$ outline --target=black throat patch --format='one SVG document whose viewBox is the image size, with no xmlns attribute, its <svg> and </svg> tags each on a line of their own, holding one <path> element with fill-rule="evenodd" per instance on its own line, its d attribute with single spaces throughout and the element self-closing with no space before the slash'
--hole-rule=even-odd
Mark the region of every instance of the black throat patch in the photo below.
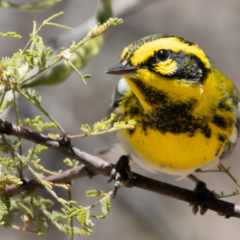
<svg viewBox="0 0 240 240">
<path fill-rule="evenodd" d="M 184 133 L 188 133 L 189 137 L 193 137 L 196 131 L 200 131 L 206 138 L 210 138 L 212 133 L 210 127 L 208 126 L 209 118 L 207 121 L 206 117 L 196 118 L 191 114 L 199 102 L 195 99 L 191 98 L 189 102 L 176 101 L 174 102 L 168 95 L 166 92 L 160 91 L 152 87 L 147 86 L 139 80 L 135 78 L 130 80 L 132 80 L 136 85 L 139 90 L 147 102 L 153 107 L 151 113 L 144 113 L 143 107 L 130 106 L 129 114 L 131 118 L 138 117 L 141 119 L 143 129 L 147 132 L 147 127 L 160 131 L 161 133 L 165 133 L 170 132 L 176 134 Z M 139 105 L 142 104 L 138 101 Z"/>
</svg>

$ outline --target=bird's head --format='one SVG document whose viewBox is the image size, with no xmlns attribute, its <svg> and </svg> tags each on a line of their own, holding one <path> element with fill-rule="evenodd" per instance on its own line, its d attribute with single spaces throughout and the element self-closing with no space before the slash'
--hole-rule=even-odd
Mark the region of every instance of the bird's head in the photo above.
<svg viewBox="0 0 240 240">
<path fill-rule="evenodd" d="M 190 89 L 195 88 L 200 94 L 201 90 L 201 87 L 208 75 L 212 66 L 211 63 L 203 51 L 195 44 L 185 39 L 171 35 L 155 34 L 157 35 L 148 36 L 134 42 L 124 49 L 119 62 L 121 63 L 106 70 L 106 74 L 124 75 L 130 87 L 140 100 L 143 98 L 140 88 L 150 88 L 170 94 L 174 98 L 184 99 L 183 95 L 188 96 L 188 99 L 191 98 L 195 91 L 189 92 Z"/>
</svg>

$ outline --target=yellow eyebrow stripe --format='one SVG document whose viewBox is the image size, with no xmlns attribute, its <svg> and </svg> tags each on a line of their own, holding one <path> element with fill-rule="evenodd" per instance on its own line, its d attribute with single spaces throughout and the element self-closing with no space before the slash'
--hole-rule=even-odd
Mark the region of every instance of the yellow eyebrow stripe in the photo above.
<svg viewBox="0 0 240 240">
<path fill-rule="evenodd" d="M 182 42 L 179 38 L 175 37 L 172 37 L 168 38 L 160 38 L 151 42 L 147 42 L 145 43 L 136 50 L 135 51 L 131 59 L 132 64 L 137 65 L 139 65 L 144 62 L 150 57 L 154 55 L 154 51 L 155 52 L 161 49 L 170 49 L 174 52 L 183 51 L 188 54 L 193 54 L 201 60 L 205 67 L 205 68 L 209 69 L 211 67 L 211 63 L 210 62 L 203 51 L 196 45 L 189 45 L 186 43 Z M 126 52 L 126 49 L 123 51 Z"/>
</svg>

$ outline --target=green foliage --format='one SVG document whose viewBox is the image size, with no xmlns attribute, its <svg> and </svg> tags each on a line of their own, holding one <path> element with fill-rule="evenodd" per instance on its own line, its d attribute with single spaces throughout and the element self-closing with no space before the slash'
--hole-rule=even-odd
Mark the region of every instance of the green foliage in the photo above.
<svg viewBox="0 0 240 240">
<path fill-rule="evenodd" d="M 89 190 L 86 192 L 86 196 L 88 197 L 92 197 L 105 196 L 105 193 L 101 191 L 95 190 Z"/>
<path fill-rule="evenodd" d="M 79 161 L 73 160 L 68 159 L 70 158 L 65 158 L 63 161 L 66 165 L 72 168 L 77 168 L 79 164 Z"/>
<path fill-rule="evenodd" d="M 2 114 L 6 108 L 7 109 L 10 105 L 10 103 L 11 105 L 13 101 L 12 100 L 4 99 L 3 100 L 3 101 L 0 107 L 0 114 Z"/>
<path fill-rule="evenodd" d="M 0 63 L 0 67 L 6 69 L 5 74 L 8 74 L 6 75 L 10 76 L 11 80 L 17 82 L 21 80 L 26 76 L 26 72 L 25 71 L 24 72 L 22 67 L 24 59 L 24 56 L 19 53 L 15 53 L 12 58 L 3 58 L 1 62 Z"/>
<path fill-rule="evenodd" d="M 9 32 L 5 34 L 1 33 L 0 32 L 0 37 L 11 37 L 19 39 L 21 39 L 21 36 L 17 34 L 14 32 Z"/>
<path fill-rule="evenodd" d="M 5 194 L 1 194 L 0 197 L 1 204 L 5 206 L 5 211 L 3 215 L 1 215 L 1 225 L 3 225 L 5 227 L 10 227 L 14 221 L 14 217 L 16 216 L 16 210 L 12 209 L 11 206 L 11 199 L 7 193 L 3 193 Z M 0 189 L 0 193 L 4 191 L 6 189 L 2 188 Z"/>
<path fill-rule="evenodd" d="M 36 224 L 33 228 L 37 233 L 40 238 L 44 240 L 46 239 L 46 234 L 48 233 L 49 229 L 46 219 L 47 218 L 44 218 L 40 215 L 38 215 L 34 217 L 34 221 Z"/>
<path fill-rule="evenodd" d="M 111 198 L 107 197 L 104 199 L 105 200 L 101 202 L 102 207 L 101 208 L 102 211 L 104 215 L 109 214 L 111 215 L 111 212 L 110 199 Z"/>
<path fill-rule="evenodd" d="M 78 207 L 74 207 L 66 211 L 66 215 L 67 214 L 69 218 L 74 217 L 76 218 L 83 229 L 88 236 L 92 232 L 91 228 L 93 225 L 92 221 L 89 218 L 89 209 L 88 207 L 84 207 L 80 206 Z"/>
<path fill-rule="evenodd" d="M 84 133 L 85 132 L 87 133 L 82 135 L 78 135 L 75 137 L 73 136 L 72 138 L 80 138 L 88 136 L 100 135 L 108 133 L 117 131 L 121 129 L 134 129 L 137 124 L 138 123 L 134 120 L 133 119 L 128 121 L 127 123 L 124 121 L 119 121 L 115 122 L 113 121 L 116 119 L 117 115 L 112 113 L 109 119 L 104 119 L 99 122 L 95 123 L 92 128 L 87 124 L 83 125 L 82 125 L 81 129 Z M 113 127 L 111 127 L 111 123 L 113 122 Z"/>
<path fill-rule="evenodd" d="M 29 89 L 25 92 L 23 90 L 22 93 L 26 93 L 25 94 L 30 101 L 31 99 L 31 102 L 35 105 L 40 106 L 41 100 L 41 96 L 39 96 L 37 92 L 35 90 Z"/>
<path fill-rule="evenodd" d="M 23 232 L 29 232 L 37 235 L 42 239 L 46 239 L 46 235 L 49 230 L 48 221 L 54 224 L 59 230 L 72 237 L 73 234 L 90 234 L 94 225 L 90 218 L 102 219 L 106 216 L 98 216 L 90 215 L 91 209 L 101 205 L 103 214 L 111 213 L 110 200 L 112 192 L 106 193 L 92 189 L 85 194 L 89 197 L 100 197 L 101 199 L 96 203 L 87 207 L 80 206 L 72 207 L 73 204 L 78 204 L 73 200 L 66 200 L 58 196 L 54 190 L 55 185 L 69 189 L 69 185 L 51 183 L 43 179 L 45 173 L 52 175 L 59 174 L 62 170 L 55 172 L 50 171 L 40 164 L 41 159 L 37 155 L 48 148 L 39 144 L 34 144 L 28 151 L 28 155 L 24 157 L 21 146 L 21 139 L 9 140 L 2 133 L 0 141 L 0 148 L 1 152 L 0 159 L 0 224 L 6 227 L 10 227 Z M 65 50 L 61 51 L 60 54 L 53 55 L 53 50 L 45 45 L 43 40 L 39 34 L 44 27 L 48 25 L 60 27 L 72 30 L 72 28 L 50 22 L 56 17 L 63 13 L 61 12 L 45 20 L 37 29 L 35 21 L 33 25 L 33 29 L 28 42 L 25 47 L 17 52 L 11 57 L 4 57 L 0 62 L 0 95 L 2 95 L 0 102 L 0 114 L 13 103 L 15 111 L 17 125 L 21 127 L 32 127 L 34 132 L 41 132 L 45 129 L 54 128 L 58 128 L 62 134 L 66 134 L 64 130 L 60 125 L 41 105 L 41 96 L 33 89 L 23 90 L 31 80 L 38 80 L 31 87 L 44 83 L 46 85 L 53 85 L 64 81 L 74 69 L 80 75 L 83 80 L 92 76 L 89 74 L 82 75 L 79 69 L 83 67 L 88 61 L 92 57 L 98 53 L 102 45 L 103 39 L 101 34 L 111 27 L 121 23 L 122 19 L 110 19 L 101 25 L 98 24 L 92 27 L 87 35 L 79 43 L 74 43 Z M 26 192 L 14 198 L 10 197 L 4 190 L 10 186 L 16 188 L 23 184 L 24 174 L 23 169 L 30 171 L 34 177 L 50 194 L 53 200 L 45 199 L 37 194 L 37 189 Z M 41 111 L 42 114 L 50 119 L 50 122 L 42 122 L 44 116 L 37 116 L 33 119 L 28 118 L 20 120 L 18 116 L 18 110 L 16 92 L 18 93 Z M 116 117 L 113 114 L 110 119 L 106 119 L 94 125 L 91 129 L 88 125 L 88 131 L 89 135 L 104 131 L 109 132 L 118 128 L 128 128 L 132 129 L 134 123 L 129 121 L 129 123 L 120 123 L 113 128 L 109 127 Z M 39 9 L 47 4 L 51 5 L 61 1 L 50 1 L 28 5 L 12 4 L 5 1 L 0 1 L 0 6 L 5 7 L 16 7 L 20 9 Z M 73 169 L 79 167 L 79 161 L 67 159 L 63 161 Z M 52 205 L 56 202 L 62 204 L 62 211 L 51 210 Z M 4 34 L 0 33 L 0 37 L 10 37 L 21 38 L 16 33 L 10 33 Z M 12 101 L 4 98 L 8 91 L 12 91 L 14 97 Z M 22 226 L 16 226 L 14 220 L 16 216 L 22 218 Z M 104 19 L 100 14 L 107 14 L 103 7 L 98 13 L 98 18 Z M 49 133 L 47 137 L 55 139 L 61 135 Z M 72 225 L 75 218 L 80 224 L 79 228 Z M 110 14 L 111 6 L 110 1 L 108 1 L 108 14 Z M 38 71 L 33 74 L 30 72 L 33 68 Z M 60 64 L 56 66 L 61 60 L 65 60 L 65 63 Z M 6 157 L 1 156 L 5 154 L 10 154 Z"/>
<path fill-rule="evenodd" d="M 51 220 L 52 222 L 57 221 L 62 221 L 67 223 L 71 222 L 70 221 L 69 217 L 62 213 L 57 211 L 52 211 Z"/>
<path fill-rule="evenodd" d="M 21 119 L 19 123 L 21 127 L 29 126 L 34 127 L 35 131 L 40 132 L 41 132 L 45 129 L 50 128 L 55 128 L 57 127 L 55 123 L 47 123 L 49 122 L 44 123 L 41 121 L 43 118 L 43 116 L 36 116 L 35 119 L 31 119 L 27 118 L 27 119 L 22 120 Z"/>
<path fill-rule="evenodd" d="M 8 139 L 6 139 L 7 143 L 14 149 L 16 149 L 21 145 L 21 141 L 18 139 L 13 142 L 13 143 Z M 4 144 L 6 143 L 3 143 L 0 139 L 0 149 L 2 152 L 7 154 L 8 152 L 9 154 L 9 150 L 8 147 Z"/>
<path fill-rule="evenodd" d="M 29 150 L 30 151 L 32 152 L 28 152 L 32 154 L 30 155 L 35 155 L 41 153 L 43 151 L 48 149 L 48 147 L 38 144 L 34 145 L 34 148 L 31 150 L 33 151 Z"/>
<path fill-rule="evenodd" d="M 101 210 L 104 215 L 109 214 L 111 215 L 110 196 L 111 197 L 113 193 L 113 191 L 108 192 L 110 193 L 105 193 L 101 191 L 95 190 L 89 190 L 86 192 L 86 196 L 89 197 L 100 197 L 98 196 L 104 197 L 101 199 L 96 203 L 91 206 L 91 208 L 95 207 L 101 204 Z M 103 216 L 91 216 L 99 219 L 104 218 Z"/>
<path fill-rule="evenodd" d="M 8 213 L 6 205 L 0 200 L 0 222 L 1 220 L 0 224 L 2 225 L 6 222 L 1 221 L 4 215 L 6 215 Z"/>
<path fill-rule="evenodd" d="M 10 58 L 6 57 L 4 60 L 4 57 L 0 63 L 0 66 L 6 68 L 6 69 L 10 67 L 13 67 L 18 68 L 22 66 L 24 60 L 24 56 L 19 53 L 15 53 L 12 58 Z"/>
<path fill-rule="evenodd" d="M 0 158 L 0 171 L 1 169 L 0 176 L 0 188 L 5 188 L 11 185 L 17 187 L 22 184 L 22 180 L 14 175 L 11 175 L 9 171 L 15 172 L 15 168 L 17 167 L 19 163 L 17 159 L 4 158 Z"/>
</svg>

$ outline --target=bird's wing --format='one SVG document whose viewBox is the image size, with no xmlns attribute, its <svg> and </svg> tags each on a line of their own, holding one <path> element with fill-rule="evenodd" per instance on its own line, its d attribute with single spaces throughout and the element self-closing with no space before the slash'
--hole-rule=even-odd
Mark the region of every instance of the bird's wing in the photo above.
<svg viewBox="0 0 240 240">
<path fill-rule="evenodd" d="M 126 93 L 130 91 L 132 91 L 131 90 L 125 78 L 121 78 L 116 88 L 113 93 L 110 104 L 110 107 L 108 112 L 108 116 L 118 108 Z"/>
<path fill-rule="evenodd" d="M 238 139 L 240 135 L 240 100 L 238 100 L 238 105 L 236 106 L 235 115 L 236 120 L 235 123 L 235 127 L 231 135 L 230 136 L 228 141 L 226 145 L 225 144 L 225 148 L 222 153 L 220 157 L 221 160 L 226 158 L 231 155 L 232 152 L 237 143 Z M 239 95 L 238 96 L 239 98 Z"/>
</svg>

